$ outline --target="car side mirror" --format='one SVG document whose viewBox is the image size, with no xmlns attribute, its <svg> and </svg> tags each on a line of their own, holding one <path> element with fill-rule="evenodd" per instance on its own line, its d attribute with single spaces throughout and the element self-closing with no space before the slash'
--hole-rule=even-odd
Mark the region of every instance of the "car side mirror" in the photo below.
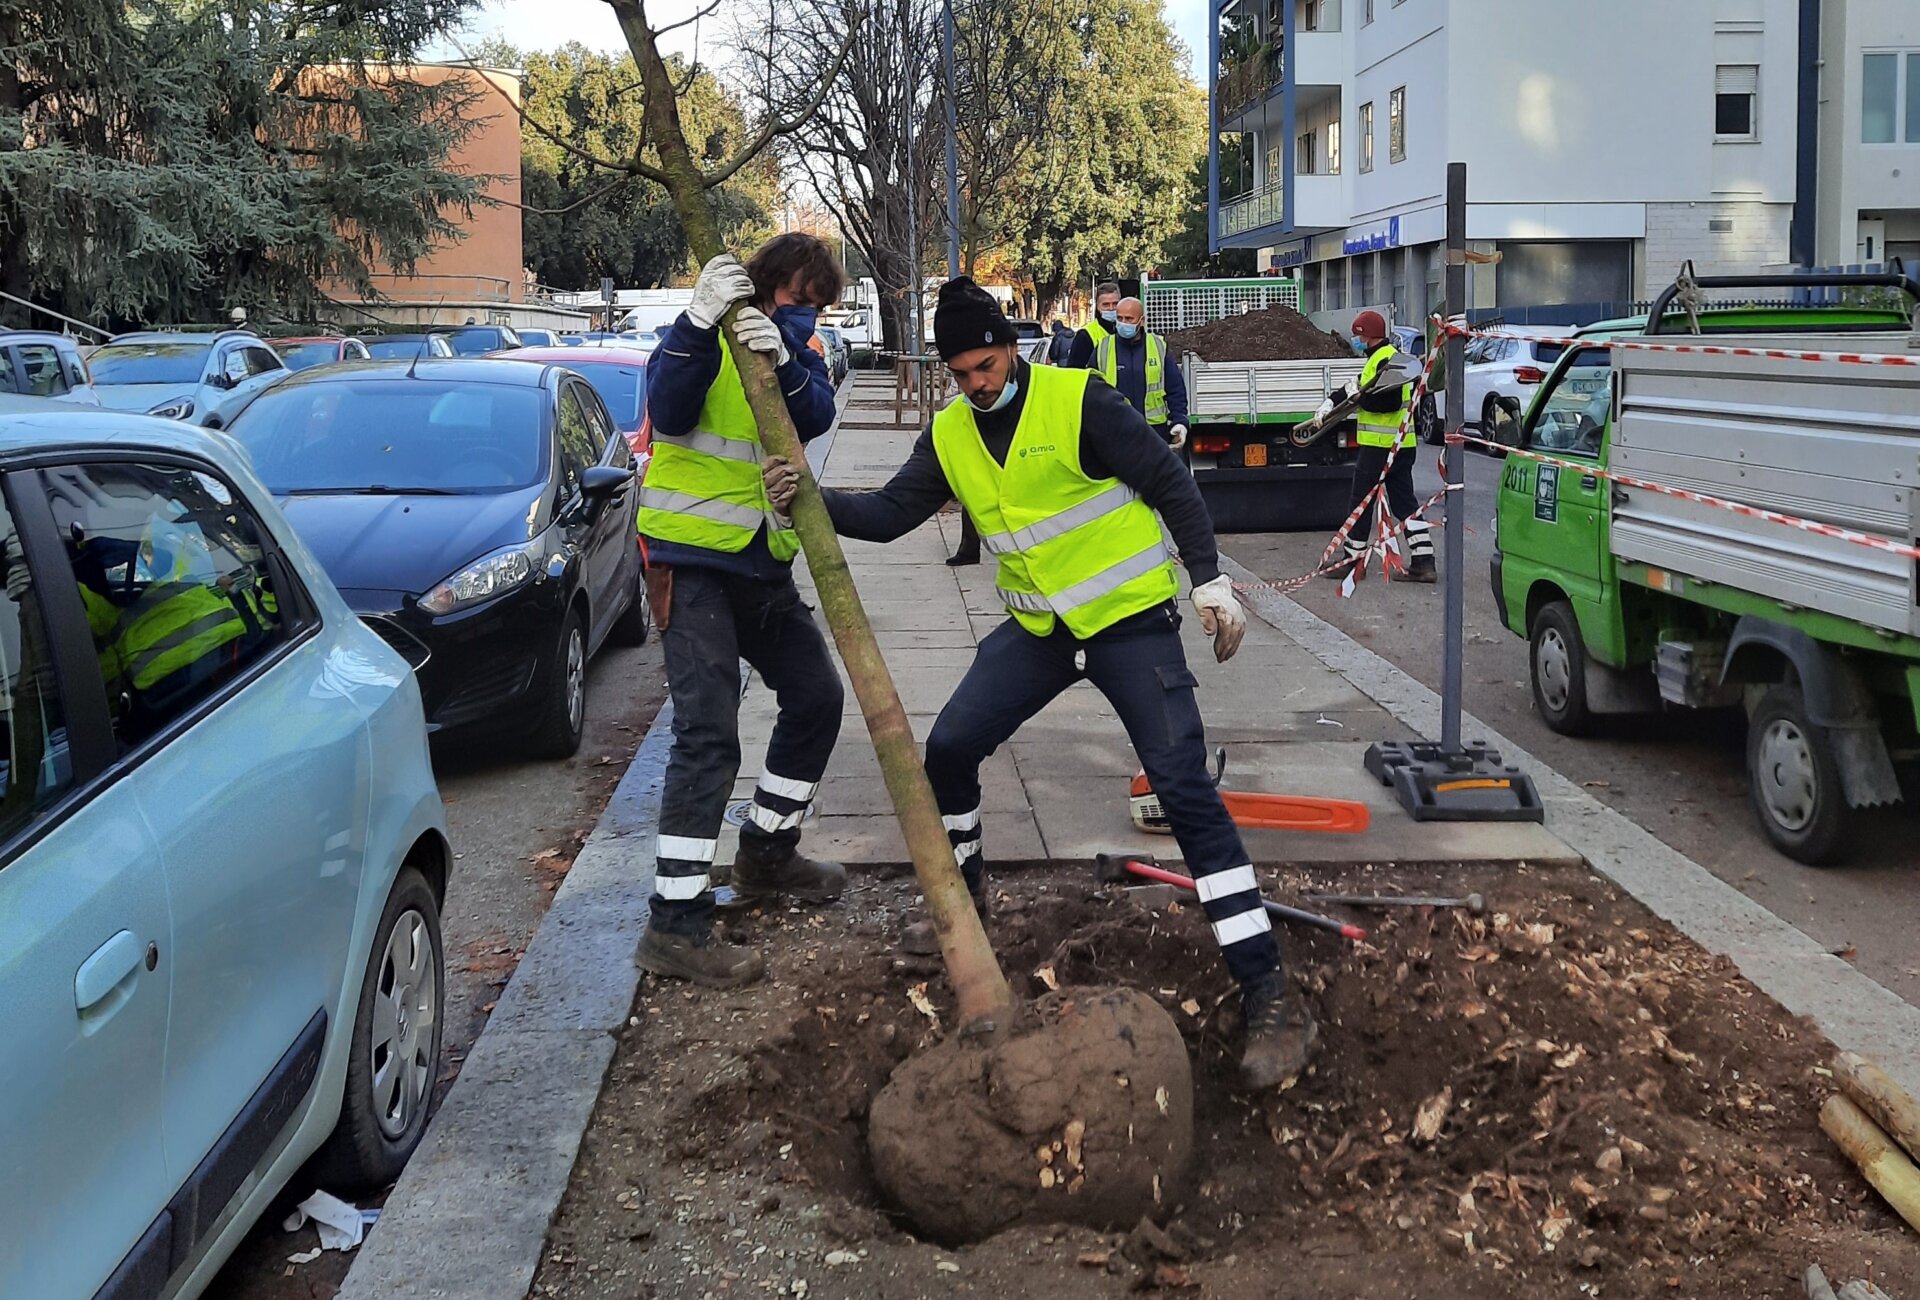
<svg viewBox="0 0 1920 1300">
<path fill-rule="evenodd" d="M 605 466 L 594 466 L 585 470 L 581 478 L 580 489 L 583 498 L 589 502 L 601 502 L 609 499 L 634 477 L 631 467 Z"/>
<path fill-rule="evenodd" d="M 1511 396 L 1500 396 L 1495 399 L 1494 422 L 1493 428 L 1487 435 L 1491 440 L 1503 445 L 1519 446 L 1523 414 L 1519 399 Z"/>
</svg>

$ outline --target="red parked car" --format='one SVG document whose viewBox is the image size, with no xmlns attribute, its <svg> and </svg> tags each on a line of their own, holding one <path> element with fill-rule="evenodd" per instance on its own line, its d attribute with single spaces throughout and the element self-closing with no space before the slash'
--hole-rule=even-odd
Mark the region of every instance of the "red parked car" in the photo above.
<svg viewBox="0 0 1920 1300">
<path fill-rule="evenodd" d="M 289 370 L 297 371 L 332 362 L 370 359 L 370 354 L 365 344 L 358 338 L 337 336 L 314 336 L 271 340 L 272 345 Z"/>
<path fill-rule="evenodd" d="M 501 358 L 564 366 L 586 378 L 602 398 L 617 427 L 633 445 L 636 456 L 645 454 L 651 443 L 637 441 L 644 422 L 648 350 L 614 343 L 603 344 L 590 342 L 581 346 L 527 347 L 499 351 L 490 355 Z"/>
</svg>

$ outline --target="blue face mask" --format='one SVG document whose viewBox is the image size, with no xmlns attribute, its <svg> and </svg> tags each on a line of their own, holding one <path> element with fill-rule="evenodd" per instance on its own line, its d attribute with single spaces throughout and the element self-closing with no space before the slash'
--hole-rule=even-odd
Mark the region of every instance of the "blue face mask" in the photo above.
<svg viewBox="0 0 1920 1300">
<path fill-rule="evenodd" d="M 969 400 L 969 404 L 979 413 L 986 414 L 997 412 L 1009 405 L 1015 398 L 1019 390 L 1018 380 L 1010 375 L 997 398 L 990 405 L 982 407 Z"/>
<path fill-rule="evenodd" d="M 1110 327 L 1114 325 L 1116 317 L 1115 312 L 1109 311 L 1098 311 L 1097 316 L 1101 323 Z"/>
<path fill-rule="evenodd" d="M 812 335 L 815 331 L 818 313 L 815 307 L 796 305 L 779 306 L 772 314 L 774 321 L 791 331 L 796 332 L 805 337 Z"/>
<path fill-rule="evenodd" d="M 1131 340 L 1137 337 L 1140 331 L 1140 327 L 1137 323 L 1128 322 L 1117 324 L 1117 333 L 1120 338 L 1127 340 Z"/>
</svg>

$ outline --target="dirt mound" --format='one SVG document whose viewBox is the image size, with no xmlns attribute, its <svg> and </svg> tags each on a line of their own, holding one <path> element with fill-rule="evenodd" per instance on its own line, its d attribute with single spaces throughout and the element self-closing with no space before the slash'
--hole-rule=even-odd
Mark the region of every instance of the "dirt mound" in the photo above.
<svg viewBox="0 0 1920 1300">
<path fill-rule="evenodd" d="M 944 1040 L 954 1008 L 936 963 L 916 965 L 893 948 L 899 916 L 916 898 L 912 880 L 857 879 L 844 905 L 821 912 L 765 911 L 728 925 L 769 955 L 767 983 L 722 996 L 646 981 L 590 1129 L 532 1294 L 582 1300 L 699 1294 L 897 1300 L 951 1293 L 1104 1300 L 1147 1286 L 1284 1300 L 1514 1300 L 1600 1295 L 1612 1300 L 1788 1300 L 1807 1264 L 1903 1286 L 1920 1275 L 1920 1247 L 1817 1129 L 1827 1045 L 1728 969 L 1583 870 L 1385 870 L 1282 876 L 1277 899 L 1314 889 L 1485 894 L 1493 914 L 1477 919 L 1434 910 L 1377 919 L 1366 945 L 1293 929 L 1282 934 L 1290 971 L 1321 1023 L 1321 1056 L 1290 1090 L 1252 1097 L 1234 1086 L 1239 1004 L 1198 908 L 1151 911 L 1094 887 L 1089 870 L 1034 870 L 1000 878 L 989 933 L 1021 995 L 1092 984 L 1132 986 L 1162 1005 L 1178 1025 L 1194 1067 L 1194 1152 L 1188 1177 L 1166 1184 L 1151 1220 L 1126 1234 L 1066 1225 L 1019 1225 L 957 1252 L 914 1236 L 875 1180 L 867 1112 L 899 1062 Z"/>
<path fill-rule="evenodd" d="M 1158 1207 L 1164 1191 L 1182 1176 L 1192 1147 L 1192 1076 L 1181 1033 L 1168 1012 L 1138 990 L 1088 988 L 1052 993 L 1034 1005 L 1029 1026 L 993 1042 L 953 1037 L 905 1061 L 873 1103 L 868 1134 L 877 1182 L 922 1230 L 937 1241 L 976 1241 L 1018 1222 L 1073 1222 L 1101 1228 L 1129 1227 Z"/>
<path fill-rule="evenodd" d="M 1260 360 L 1355 359 L 1355 353 L 1345 337 L 1319 329 L 1305 315 L 1282 305 L 1234 316 L 1167 335 L 1169 347 L 1176 358 L 1193 352 L 1206 361 L 1256 361 Z"/>
</svg>

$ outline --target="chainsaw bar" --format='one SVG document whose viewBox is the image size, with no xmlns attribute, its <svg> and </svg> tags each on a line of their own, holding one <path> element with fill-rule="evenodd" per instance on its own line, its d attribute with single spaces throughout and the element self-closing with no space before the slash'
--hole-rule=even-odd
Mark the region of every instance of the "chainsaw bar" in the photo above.
<svg viewBox="0 0 1920 1300">
<path fill-rule="evenodd" d="M 1269 793 L 1220 790 L 1220 796 L 1232 820 L 1241 828 L 1336 833 L 1362 833 L 1370 827 L 1370 812 L 1365 804 L 1348 800 Z M 1150 834 L 1172 834 L 1172 829 L 1159 798 L 1143 772 L 1134 776 L 1130 792 L 1130 813 L 1137 829 Z"/>
</svg>

